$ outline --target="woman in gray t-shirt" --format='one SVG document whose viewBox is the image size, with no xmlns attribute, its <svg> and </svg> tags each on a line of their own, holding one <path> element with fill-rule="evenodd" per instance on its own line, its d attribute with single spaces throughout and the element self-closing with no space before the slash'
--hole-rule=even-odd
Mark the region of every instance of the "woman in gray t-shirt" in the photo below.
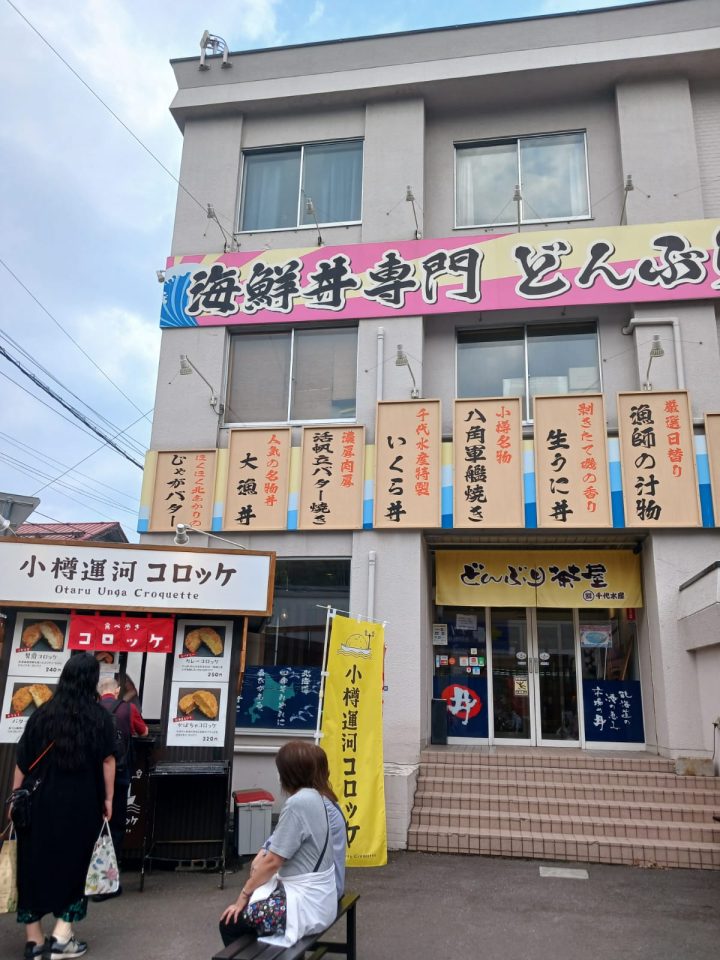
<svg viewBox="0 0 720 960">
<path fill-rule="evenodd" d="M 284 946 L 295 942 L 307 933 L 320 932 L 334 920 L 337 912 L 337 897 L 329 819 L 322 796 L 315 787 L 317 780 L 316 747 L 306 741 L 294 740 L 284 745 L 277 754 L 276 760 L 281 786 L 288 798 L 282 808 L 279 821 L 269 843 L 257 855 L 252 863 L 249 876 L 235 902 L 226 908 L 220 919 L 220 933 L 226 946 L 245 933 L 251 932 L 263 937 L 286 934 Z"/>
</svg>

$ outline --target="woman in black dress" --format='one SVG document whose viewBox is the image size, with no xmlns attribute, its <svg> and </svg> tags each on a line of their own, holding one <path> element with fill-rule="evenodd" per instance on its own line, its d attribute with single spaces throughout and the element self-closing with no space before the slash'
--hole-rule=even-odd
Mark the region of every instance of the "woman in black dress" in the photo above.
<svg viewBox="0 0 720 960">
<path fill-rule="evenodd" d="M 18 833 L 18 921 L 26 924 L 25 960 L 41 956 L 51 960 L 82 956 L 88 945 L 78 940 L 73 932 L 72 923 L 81 920 L 86 914 L 85 880 L 94 845 L 104 818 L 111 818 L 115 768 L 113 723 L 109 713 L 99 705 L 97 691 L 100 665 L 90 653 L 72 655 L 64 667 L 53 698 L 32 714 L 18 744 L 14 788 L 41 780 L 33 795 L 30 828 Z M 43 939 L 41 917 L 51 913 L 57 918 L 52 936 Z M 42 758 L 30 773 L 29 768 L 41 754 Z"/>
</svg>

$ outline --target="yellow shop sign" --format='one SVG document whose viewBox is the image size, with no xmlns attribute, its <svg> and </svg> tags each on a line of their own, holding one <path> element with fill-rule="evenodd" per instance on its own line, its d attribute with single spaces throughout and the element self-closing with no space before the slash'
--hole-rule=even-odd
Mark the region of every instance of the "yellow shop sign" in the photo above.
<svg viewBox="0 0 720 960">
<path fill-rule="evenodd" d="M 640 557 L 629 550 L 606 550 L 596 549 L 574 550 L 561 549 L 529 550 L 519 547 L 511 550 L 488 550 L 437 551 L 436 556 L 436 603 L 440 605 L 564 608 L 636 608 L 643 606 L 641 581 Z"/>
</svg>

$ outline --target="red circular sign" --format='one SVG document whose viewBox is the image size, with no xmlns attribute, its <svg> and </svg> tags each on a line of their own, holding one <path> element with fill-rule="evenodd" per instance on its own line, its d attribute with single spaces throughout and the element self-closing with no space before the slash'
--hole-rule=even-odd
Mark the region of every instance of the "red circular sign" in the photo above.
<svg viewBox="0 0 720 960">
<path fill-rule="evenodd" d="M 444 688 L 440 695 L 446 702 L 450 713 L 454 715 L 469 719 L 479 714 L 483 708 L 483 704 L 479 694 L 470 688 L 458 683 L 453 683 Z"/>
</svg>

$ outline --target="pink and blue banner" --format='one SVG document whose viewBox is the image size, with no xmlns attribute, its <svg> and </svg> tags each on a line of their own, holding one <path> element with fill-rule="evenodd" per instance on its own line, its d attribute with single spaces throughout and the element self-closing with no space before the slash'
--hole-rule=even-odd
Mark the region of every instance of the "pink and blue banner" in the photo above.
<svg viewBox="0 0 720 960">
<path fill-rule="evenodd" d="M 720 223 L 712 219 L 649 225 L 569 229 L 348 245 L 172 257 L 167 260 L 160 327 L 207 326 L 368 318 L 491 310 L 597 304 L 656 302 L 720 297 Z"/>
</svg>

